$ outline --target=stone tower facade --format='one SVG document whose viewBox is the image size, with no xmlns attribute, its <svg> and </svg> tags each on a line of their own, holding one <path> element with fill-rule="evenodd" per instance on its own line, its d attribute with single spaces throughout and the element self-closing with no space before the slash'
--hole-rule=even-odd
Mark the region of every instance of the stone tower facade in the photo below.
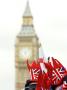
<svg viewBox="0 0 67 90">
<path fill-rule="evenodd" d="M 16 38 L 15 53 L 15 58 L 16 72 L 16 90 L 21 90 L 24 86 L 27 79 L 29 79 L 29 75 L 26 64 L 26 61 L 28 58 L 29 62 L 30 62 L 37 59 L 38 57 L 39 59 L 39 46 L 40 46 L 37 35 L 36 35 L 33 24 L 33 17 L 32 17 L 29 5 L 29 2 L 27 2 L 26 8 L 24 13 L 23 16 L 23 22 L 20 33 L 18 34 Z"/>
</svg>

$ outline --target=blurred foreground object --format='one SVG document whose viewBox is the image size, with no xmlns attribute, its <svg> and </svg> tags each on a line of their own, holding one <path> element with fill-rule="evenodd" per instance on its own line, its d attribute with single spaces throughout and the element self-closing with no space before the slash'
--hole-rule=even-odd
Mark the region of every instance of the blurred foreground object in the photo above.
<svg viewBox="0 0 67 90">
<path fill-rule="evenodd" d="M 26 89 L 26 84 L 27 86 L 29 88 L 24 90 L 31 90 L 29 89 L 34 90 L 67 90 L 67 72 L 65 68 L 58 60 L 53 58 L 54 57 L 49 58 L 47 64 L 43 58 L 39 58 L 36 63 L 36 61 L 33 61 L 30 65 L 27 59 L 27 66 L 30 73 L 31 78 L 30 78 L 29 82 L 26 83 L 25 87 Z M 34 89 L 33 87 L 34 85 Z"/>
</svg>

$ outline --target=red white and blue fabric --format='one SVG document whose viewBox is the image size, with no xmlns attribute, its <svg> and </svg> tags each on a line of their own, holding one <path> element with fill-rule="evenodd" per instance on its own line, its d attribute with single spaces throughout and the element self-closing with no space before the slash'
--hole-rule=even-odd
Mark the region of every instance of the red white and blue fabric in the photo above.
<svg viewBox="0 0 67 90">
<path fill-rule="evenodd" d="M 32 80 L 38 80 L 38 76 L 39 76 L 40 69 L 31 69 L 30 72 L 32 76 Z"/>
<path fill-rule="evenodd" d="M 65 80 L 63 83 L 62 90 L 67 90 L 67 84 Z"/>
<path fill-rule="evenodd" d="M 54 85 L 57 85 L 63 82 L 62 81 L 63 77 L 66 75 L 66 69 L 62 66 L 64 65 L 60 64 L 61 63 L 57 60 L 53 58 L 52 57 L 53 64 L 52 69 L 53 67 L 52 76 L 52 81 Z"/>
<path fill-rule="evenodd" d="M 41 70 L 39 64 L 37 64 L 34 60 L 32 64 L 29 64 L 27 60 L 27 66 L 29 70 L 31 77 L 32 82 L 33 81 L 37 81 L 38 79 L 39 74 Z"/>
<path fill-rule="evenodd" d="M 65 76 L 66 75 L 67 75 L 66 69 L 64 67 L 57 59 L 54 59 L 53 57 L 50 59 L 52 60 L 47 63 L 45 63 L 46 62 L 42 60 L 44 59 L 39 59 L 37 63 L 34 61 L 30 64 L 29 64 L 27 60 L 27 66 L 29 70 L 31 76 L 31 80 L 34 81 L 38 82 L 37 83 L 37 85 L 36 90 L 50 90 L 49 87 L 50 89 L 50 85 L 61 85 L 62 83 L 62 88 L 63 89 L 61 89 L 61 87 L 58 87 L 57 88 L 56 90 L 59 90 L 58 88 L 59 88 L 60 88 L 60 89 L 61 90 L 66 90 L 67 90 L 67 85 L 67 84 L 63 83 L 63 79 Z M 44 65 L 47 70 L 47 73 L 43 73 L 40 66 L 40 63 L 44 63 Z M 65 87 L 66 89 L 64 89 Z"/>
</svg>

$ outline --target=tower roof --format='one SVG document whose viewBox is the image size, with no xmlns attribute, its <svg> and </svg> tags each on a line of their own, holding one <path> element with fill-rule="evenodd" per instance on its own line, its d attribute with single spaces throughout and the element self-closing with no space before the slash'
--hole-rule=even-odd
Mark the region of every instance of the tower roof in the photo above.
<svg viewBox="0 0 67 90">
<path fill-rule="evenodd" d="M 21 30 L 20 33 L 18 34 L 19 37 L 36 36 L 36 35 L 32 21 L 33 18 L 32 18 L 32 15 L 30 10 L 30 7 L 29 7 L 29 1 L 27 1 L 27 5 L 26 5 L 26 8 L 23 16 L 23 19 L 25 19 L 25 21 L 23 21 L 23 24 L 21 28 Z M 27 17 L 31 17 L 31 23 L 30 20 L 29 20 L 30 18 Z M 26 23 L 24 24 L 24 23 Z M 26 19 L 25 18 L 26 18 Z"/>
<path fill-rule="evenodd" d="M 22 37 L 31 36 L 36 36 L 35 31 L 33 26 L 24 26 L 20 28 L 22 29 L 21 30 L 18 36 Z"/>
<path fill-rule="evenodd" d="M 32 16 L 29 4 L 29 1 L 27 1 L 27 3 L 25 11 L 23 15 L 23 17 Z"/>
</svg>

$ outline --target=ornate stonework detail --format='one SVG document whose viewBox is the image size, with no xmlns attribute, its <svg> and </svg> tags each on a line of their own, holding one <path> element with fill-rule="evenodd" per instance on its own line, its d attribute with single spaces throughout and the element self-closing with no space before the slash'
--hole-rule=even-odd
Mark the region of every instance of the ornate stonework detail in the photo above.
<svg viewBox="0 0 67 90">
<path fill-rule="evenodd" d="M 33 17 L 32 17 L 29 5 L 29 2 L 27 2 L 27 5 L 25 11 L 23 15 L 23 25 L 22 25 L 20 33 L 18 34 L 16 38 L 15 53 L 15 60 L 16 74 L 16 90 L 21 90 L 24 86 L 27 79 L 29 79 L 30 76 L 27 69 L 26 65 L 26 61 L 24 60 L 29 59 L 29 63 L 30 62 L 33 60 L 38 58 L 39 56 L 39 46 L 40 46 L 37 35 L 36 35 L 33 24 Z"/>
<path fill-rule="evenodd" d="M 35 31 L 33 26 L 24 26 L 26 25 L 22 26 L 21 30 L 18 36 L 20 37 L 23 36 L 21 37 L 26 36 L 35 36 L 35 34 L 36 36 Z"/>
</svg>

